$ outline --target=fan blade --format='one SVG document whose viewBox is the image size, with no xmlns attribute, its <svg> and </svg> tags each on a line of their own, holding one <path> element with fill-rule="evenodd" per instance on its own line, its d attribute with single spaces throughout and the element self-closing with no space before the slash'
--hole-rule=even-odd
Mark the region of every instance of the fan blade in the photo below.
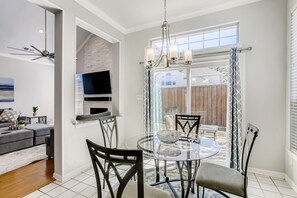
<svg viewBox="0 0 297 198">
<path fill-rule="evenodd" d="M 52 58 L 48 58 L 49 61 L 53 63 L 55 63 L 53 59 Z"/>
<path fill-rule="evenodd" d="M 9 53 L 12 55 L 22 55 L 35 56 L 40 56 L 40 54 L 28 54 L 14 53 Z"/>
<path fill-rule="evenodd" d="M 50 52 L 49 57 L 54 59 L 55 57 L 55 53 L 51 53 Z"/>
<path fill-rule="evenodd" d="M 31 47 L 40 53 L 43 54 L 42 51 L 41 51 L 37 48 L 31 45 L 30 44 Z"/>
<path fill-rule="evenodd" d="M 37 60 L 41 58 L 43 58 L 43 56 L 39 56 L 41 57 L 38 57 L 30 60 L 32 61 Z"/>
<path fill-rule="evenodd" d="M 26 52 L 29 53 L 35 53 L 27 50 L 26 50 L 12 47 L 6 47 L 10 49 Z"/>
</svg>

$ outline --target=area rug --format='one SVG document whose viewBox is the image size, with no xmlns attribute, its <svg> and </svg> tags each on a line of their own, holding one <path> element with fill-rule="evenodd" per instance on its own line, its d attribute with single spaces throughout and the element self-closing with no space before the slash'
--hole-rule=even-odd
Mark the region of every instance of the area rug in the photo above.
<svg viewBox="0 0 297 198">
<path fill-rule="evenodd" d="M 45 143 L 41 145 L 37 146 L 26 149 L 25 149 L 2 155 L 0 155 L 0 175 L 4 174 L 5 173 L 16 169 L 29 164 L 35 161 L 36 161 L 47 158 Z"/>
</svg>

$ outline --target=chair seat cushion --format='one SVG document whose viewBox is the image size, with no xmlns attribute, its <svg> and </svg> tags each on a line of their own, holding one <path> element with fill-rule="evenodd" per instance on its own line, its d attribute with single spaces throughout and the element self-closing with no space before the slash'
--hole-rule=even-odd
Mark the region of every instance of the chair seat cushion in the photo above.
<svg viewBox="0 0 297 198">
<path fill-rule="evenodd" d="M 144 198 L 171 198 L 171 197 L 169 193 L 160 189 L 150 186 L 146 184 L 144 184 Z M 132 181 L 129 181 L 124 190 L 123 195 L 122 193 L 122 198 L 133 198 L 137 197 L 137 183 L 138 182 L 130 180 Z"/>
<path fill-rule="evenodd" d="M 243 197 L 244 195 L 244 176 L 239 172 L 233 169 L 222 166 L 215 164 L 203 162 L 200 166 L 197 173 L 196 182 L 198 186 L 200 186 L 212 189 L 217 190 L 223 191 L 229 193 Z"/>
</svg>

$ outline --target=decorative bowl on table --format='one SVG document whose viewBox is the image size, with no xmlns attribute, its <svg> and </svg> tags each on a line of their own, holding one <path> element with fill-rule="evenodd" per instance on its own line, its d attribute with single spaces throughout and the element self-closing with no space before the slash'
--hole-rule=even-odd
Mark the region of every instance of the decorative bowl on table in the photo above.
<svg viewBox="0 0 297 198">
<path fill-rule="evenodd" d="M 162 130 L 157 132 L 157 136 L 160 141 L 164 143 L 171 144 L 177 142 L 182 134 L 181 132 L 172 130 Z"/>
</svg>

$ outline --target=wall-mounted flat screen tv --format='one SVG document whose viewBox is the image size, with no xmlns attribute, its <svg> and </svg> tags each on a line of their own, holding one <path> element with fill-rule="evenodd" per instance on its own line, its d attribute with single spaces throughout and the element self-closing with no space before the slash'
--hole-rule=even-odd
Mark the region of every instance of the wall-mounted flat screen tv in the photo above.
<svg viewBox="0 0 297 198">
<path fill-rule="evenodd" d="M 84 90 L 84 94 L 112 94 L 111 87 L 110 72 L 108 71 L 100 71 L 102 72 L 87 73 L 82 75 L 83 85 Z"/>
</svg>

